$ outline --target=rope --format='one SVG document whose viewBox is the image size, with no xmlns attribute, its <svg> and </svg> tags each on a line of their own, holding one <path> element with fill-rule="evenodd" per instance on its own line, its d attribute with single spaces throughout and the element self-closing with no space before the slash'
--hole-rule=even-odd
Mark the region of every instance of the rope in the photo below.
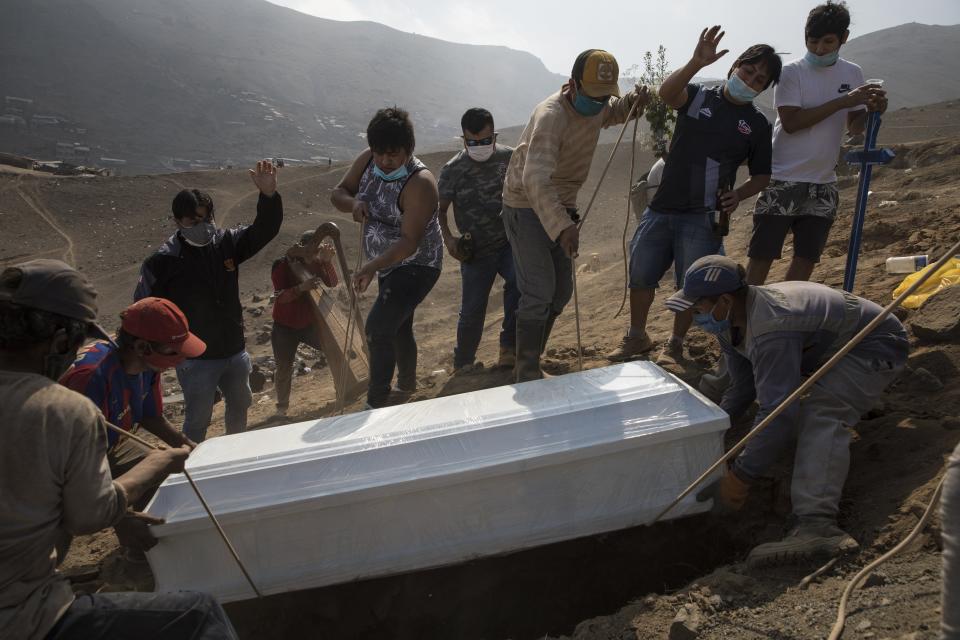
<svg viewBox="0 0 960 640">
<path fill-rule="evenodd" d="M 582 217 L 577 224 L 578 231 L 582 228 L 597 196 L 600 188 L 612 162 L 627 127 L 640 104 L 639 96 L 634 101 L 621 128 L 604 168 L 596 185 Z M 572 275 L 574 294 L 574 309 L 576 324 L 577 349 L 579 370 L 583 371 L 582 345 L 580 323 L 580 313 L 577 287 L 576 256 L 571 257 L 573 271 Z M 636 131 L 636 119 L 634 119 L 635 126 L 634 131 Z M 628 193 L 628 208 L 629 206 L 629 191 Z"/>
<path fill-rule="evenodd" d="M 638 119 L 634 119 L 633 135 L 632 139 L 630 173 L 627 194 L 627 203 L 625 220 L 622 235 L 622 250 L 624 274 L 624 283 L 622 299 L 620 306 L 613 319 L 618 317 L 623 312 L 628 298 L 629 280 L 629 273 L 627 249 L 627 234 L 631 215 L 632 199 L 631 194 L 634 183 L 636 155 L 636 147 L 638 123 Z"/>
<path fill-rule="evenodd" d="M 721 466 L 732 458 L 751 440 L 770 425 L 786 408 L 799 398 L 881 323 L 903 301 L 931 277 L 960 250 L 960 241 L 958 241 L 932 266 L 927 268 L 919 278 L 886 307 L 831 358 L 809 377 L 789 396 L 758 424 L 750 432 L 704 472 L 649 523 L 654 524 L 659 520 Z"/>
<path fill-rule="evenodd" d="M 344 356 L 341 366 L 340 376 L 341 384 L 337 394 L 337 400 L 335 414 L 341 414 L 344 408 L 347 392 L 346 376 L 348 363 L 351 357 L 354 329 L 356 325 L 354 318 L 358 308 L 358 298 L 357 293 L 353 288 L 351 280 L 351 274 L 344 274 L 344 281 L 350 293 L 350 302 L 346 330 L 346 339 Z M 360 269 L 362 262 L 364 229 L 365 225 L 361 222 L 359 230 L 357 261 L 354 274 Z"/>
<path fill-rule="evenodd" d="M 581 327 L 579 309 L 577 281 L 577 272 L 576 255 L 571 258 L 572 267 L 573 271 L 572 275 L 573 279 L 573 291 L 575 311 L 577 349 L 578 367 L 578 371 L 583 371 L 583 353 L 581 335 Z"/>
<path fill-rule="evenodd" d="M 262 598 L 263 594 L 258 589 L 234 547 L 200 491 L 197 485 L 188 471 L 184 468 L 183 473 L 224 543 L 252 589 L 258 598 Z M 136 435 L 107 422 L 106 427 L 122 436 L 130 439 L 148 450 L 160 450 L 164 448 L 153 444 Z"/>
<path fill-rule="evenodd" d="M 905 549 L 919 534 L 929 520 L 939 499 L 946 476 L 946 472 L 934 491 L 924 513 L 915 527 L 898 545 L 869 564 L 854 576 L 848 584 L 840 599 L 837 618 L 828 640 L 838 640 L 842 636 L 846 620 L 847 607 L 852 593 L 867 576 L 875 569 Z"/>
</svg>

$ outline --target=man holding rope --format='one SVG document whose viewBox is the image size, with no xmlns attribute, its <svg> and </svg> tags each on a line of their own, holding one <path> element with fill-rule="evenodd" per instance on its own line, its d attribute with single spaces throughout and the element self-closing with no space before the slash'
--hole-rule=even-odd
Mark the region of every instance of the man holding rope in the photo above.
<svg viewBox="0 0 960 640">
<path fill-rule="evenodd" d="M 504 182 L 502 219 L 513 254 L 520 297 L 516 325 L 516 354 L 515 377 L 518 382 L 542 378 L 540 360 L 554 323 L 573 293 L 572 259 L 579 249 L 579 217 L 576 211 L 577 195 L 588 175 L 601 128 L 626 122 L 631 112 L 638 118 L 649 100 L 646 88 L 638 86 L 621 99 L 618 83 L 619 71 L 617 60 L 605 50 L 590 49 L 581 53 L 576 60 L 568 83 L 536 107 L 511 158 Z"/>
<path fill-rule="evenodd" d="M 178 365 L 189 357 L 199 357 L 207 346 L 189 331 L 187 319 L 176 305 L 166 299 L 147 297 L 129 306 L 121 315 L 121 325 L 116 342 L 98 340 L 85 346 L 77 359 L 60 379 L 61 384 L 87 397 L 98 407 L 109 422 L 129 432 L 142 427 L 171 447 L 195 448 L 196 444 L 169 422 L 163 414 L 161 372 Z M 120 439 L 118 434 L 110 431 L 107 435 L 107 459 L 112 478 L 118 478 L 143 460 L 143 450 L 128 438 Z M 143 549 L 153 545 L 152 536 L 142 540 L 143 529 L 129 516 L 114 525 L 125 559 L 135 562 L 144 562 Z M 151 487 L 134 506 L 138 509 L 144 508 L 157 487 Z"/>
<path fill-rule="evenodd" d="M 89 399 L 57 383 L 87 337 L 107 339 L 106 333 L 96 324 L 96 293 L 83 274 L 56 260 L 34 260 L 5 269 L 0 275 L 0 513 L 6 514 L 0 521 L 0 627 L 8 637 L 30 640 L 98 639 L 148 636 L 159 639 L 193 638 L 203 640 L 237 637 L 228 619 L 213 597 L 199 593 L 100 593 L 75 596 L 68 579 L 55 569 L 65 556 L 72 536 L 97 532 L 132 514 L 147 536 L 146 525 L 158 520 L 127 509 L 169 474 L 182 471 L 190 449 L 186 446 L 153 451 L 121 477 L 111 478 L 107 460 L 107 426 L 103 415 Z"/>
<path fill-rule="evenodd" d="M 891 314 L 811 387 L 808 394 L 782 412 L 770 426 L 747 444 L 726 474 L 696 495 L 701 502 L 713 498 L 716 511 L 737 511 L 745 504 L 751 483 L 764 475 L 791 446 L 795 446 L 791 494 L 795 524 L 783 541 L 758 545 L 747 558 L 751 567 L 795 562 L 857 548 L 857 543 L 837 525 L 839 502 L 849 467 L 849 429 L 856 425 L 905 366 L 909 345 L 903 325 Z M 734 419 L 745 412 L 756 398 L 760 407 L 755 419 L 757 424 L 802 384 L 802 379 L 817 369 L 883 310 L 876 303 L 821 284 L 805 282 L 787 282 L 764 286 L 747 286 L 745 270 L 726 256 L 712 255 L 697 259 L 685 273 L 683 289 L 667 299 L 667 307 L 676 313 L 692 311 L 695 324 L 717 337 L 729 369 L 731 380 L 720 405 Z"/>
</svg>

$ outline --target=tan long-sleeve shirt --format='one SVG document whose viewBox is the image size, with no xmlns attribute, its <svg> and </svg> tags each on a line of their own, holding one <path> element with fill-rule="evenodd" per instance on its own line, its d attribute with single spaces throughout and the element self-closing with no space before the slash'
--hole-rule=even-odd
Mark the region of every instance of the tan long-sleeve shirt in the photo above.
<svg viewBox="0 0 960 640">
<path fill-rule="evenodd" d="M 540 103 L 534 110 L 514 152 L 507 170 L 503 190 L 503 203 L 514 208 L 533 208 L 549 237 L 554 241 L 564 229 L 574 223 L 567 212 L 567 208 L 575 208 L 578 192 L 587 178 L 601 129 L 625 122 L 637 95 L 635 89 L 621 98 L 611 98 L 600 114 L 592 117 L 585 117 L 577 113 L 562 90 Z"/>
<path fill-rule="evenodd" d="M 107 434 L 103 416 L 90 400 L 40 375 L 0 370 L 0 636 L 27 640 L 42 639 L 71 604 L 74 597 L 69 582 L 55 570 L 73 535 L 91 533 L 116 523 L 125 513 L 127 502 L 125 492 L 112 481 L 106 457 Z"/>
</svg>

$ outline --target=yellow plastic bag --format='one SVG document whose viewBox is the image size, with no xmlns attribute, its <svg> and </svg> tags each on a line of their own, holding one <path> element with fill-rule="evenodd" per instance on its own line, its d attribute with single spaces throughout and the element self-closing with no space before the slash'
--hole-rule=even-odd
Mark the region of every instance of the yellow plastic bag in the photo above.
<svg viewBox="0 0 960 640">
<path fill-rule="evenodd" d="M 954 257 L 943 265 L 940 269 L 917 289 L 915 293 L 909 296 L 903 301 L 902 306 L 911 309 L 919 309 L 929 297 L 941 289 L 960 283 L 960 257 Z M 892 297 L 896 298 L 916 281 L 931 269 L 934 265 L 929 265 L 923 269 L 907 276 L 893 292 Z"/>
</svg>

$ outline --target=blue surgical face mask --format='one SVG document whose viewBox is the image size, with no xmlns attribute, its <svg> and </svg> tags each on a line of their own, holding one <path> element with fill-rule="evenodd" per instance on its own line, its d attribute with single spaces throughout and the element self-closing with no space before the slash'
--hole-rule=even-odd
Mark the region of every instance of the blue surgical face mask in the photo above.
<svg viewBox="0 0 960 640">
<path fill-rule="evenodd" d="M 575 98 L 573 102 L 574 109 L 581 115 L 589 117 L 598 115 L 606 104 L 605 101 L 596 100 L 583 94 L 578 90 Z"/>
<path fill-rule="evenodd" d="M 729 317 L 732 310 L 728 311 L 726 318 L 719 320 L 714 317 L 713 312 L 720 300 L 717 301 L 708 313 L 698 313 L 693 315 L 693 320 L 701 329 L 710 334 L 719 336 L 727 332 L 731 326 L 731 322 Z"/>
<path fill-rule="evenodd" d="M 384 181 L 391 182 L 407 177 L 409 173 L 406 164 L 388 174 L 383 171 L 375 162 L 374 164 L 373 171 L 376 176 Z"/>
<path fill-rule="evenodd" d="M 823 55 L 818 55 L 813 53 L 808 50 L 805 55 L 804 58 L 807 62 L 813 66 L 820 67 L 825 67 L 830 66 L 836 63 L 839 57 L 839 50 Z"/>
<path fill-rule="evenodd" d="M 735 70 L 726 81 L 726 88 L 731 97 L 738 102 L 752 102 L 759 92 L 748 86 L 738 75 Z"/>
</svg>

